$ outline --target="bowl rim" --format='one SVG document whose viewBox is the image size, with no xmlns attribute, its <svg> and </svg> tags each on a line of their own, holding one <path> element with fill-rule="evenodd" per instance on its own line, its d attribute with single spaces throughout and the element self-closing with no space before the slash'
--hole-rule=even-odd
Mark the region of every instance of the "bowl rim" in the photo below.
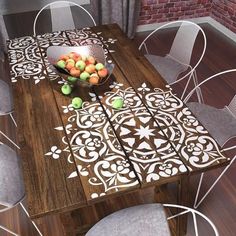
<svg viewBox="0 0 236 236">
<path fill-rule="evenodd" d="M 77 46 L 73 46 L 61 45 L 63 46 L 58 45 L 54 45 L 47 48 L 46 54 L 48 61 L 52 67 L 56 74 L 57 73 L 61 77 L 67 81 L 67 79 L 65 79 L 65 75 L 66 77 L 70 76 L 69 72 L 63 69 L 61 69 L 65 72 L 59 72 L 58 67 L 57 68 L 56 63 L 61 55 L 66 54 L 68 54 L 72 52 L 75 52 L 82 55 L 91 55 L 87 53 L 92 50 L 93 50 L 97 53 L 99 53 L 99 58 L 93 53 L 91 53 L 97 61 L 103 63 L 108 70 L 110 72 L 109 73 L 104 80 L 103 78 L 100 83 L 96 84 L 91 84 L 87 81 L 80 80 L 78 77 L 77 84 L 85 85 L 90 87 L 95 86 L 99 86 L 107 82 L 107 81 L 110 77 L 113 71 L 115 65 L 112 63 L 108 63 L 106 60 L 105 54 L 104 50 L 102 46 L 97 44 L 91 44 L 87 45 Z M 81 49 L 83 52 L 87 52 L 85 53 L 81 53 Z"/>
</svg>

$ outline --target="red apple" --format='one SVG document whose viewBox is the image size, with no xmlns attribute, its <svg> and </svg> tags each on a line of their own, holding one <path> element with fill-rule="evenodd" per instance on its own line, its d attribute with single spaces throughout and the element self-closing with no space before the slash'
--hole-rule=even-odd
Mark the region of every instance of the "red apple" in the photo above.
<svg viewBox="0 0 236 236">
<path fill-rule="evenodd" d="M 75 63 L 71 62 L 70 62 L 69 61 L 66 65 L 66 69 L 70 71 L 73 67 L 74 69 Z"/>
<path fill-rule="evenodd" d="M 80 75 L 80 70 L 75 68 L 74 66 L 72 69 L 71 67 L 70 74 L 74 77 L 79 77 Z"/>
<path fill-rule="evenodd" d="M 69 59 L 69 56 L 65 55 L 61 55 L 59 58 L 59 60 L 64 60 L 65 61 Z"/>
<path fill-rule="evenodd" d="M 88 56 L 86 61 L 90 64 L 95 64 L 96 61 L 94 57 L 92 56 Z"/>
<path fill-rule="evenodd" d="M 76 62 L 82 59 L 82 58 L 79 54 L 75 54 L 73 58 L 75 62 Z"/>
<path fill-rule="evenodd" d="M 95 76 L 90 76 L 89 81 L 90 84 L 98 84 L 99 82 L 99 77 Z"/>
<path fill-rule="evenodd" d="M 103 78 L 107 76 L 108 72 L 109 71 L 105 68 L 102 69 L 97 72 L 100 77 Z"/>
</svg>

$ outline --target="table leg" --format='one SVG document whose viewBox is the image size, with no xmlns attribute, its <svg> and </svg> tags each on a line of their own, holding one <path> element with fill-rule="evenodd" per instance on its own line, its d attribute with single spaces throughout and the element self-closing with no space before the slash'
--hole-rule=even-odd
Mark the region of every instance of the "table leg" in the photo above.
<svg viewBox="0 0 236 236">
<path fill-rule="evenodd" d="M 96 210 L 94 206 L 86 206 L 69 212 L 61 213 L 60 215 L 60 219 L 63 226 L 65 232 L 65 236 L 84 236 L 91 227 L 101 219 L 96 215 Z"/>
<path fill-rule="evenodd" d="M 64 228 L 64 230 L 65 236 L 75 236 L 73 224 L 73 220 L 72 217 L 71 212 L 67 212 L 65 213 L 61 213 L 60 215 L 60 219 L 62 224 Z"/>
<path fill-rule="evenodd" d="M 182 176 L 180 180 L 178 186 L 178 204 L 181 205 L 189 207 L 190 204 L 189 199 L 189 176 Z M 182 216 L 177 217 L 177 224 L 176 235 L 178 236 L 182 236 L 186 235 L 187 231 L 187 224 L 188 214 L 185 214 Z M 181 209 L 180 212 L 182 211 Z"/>
</svg>

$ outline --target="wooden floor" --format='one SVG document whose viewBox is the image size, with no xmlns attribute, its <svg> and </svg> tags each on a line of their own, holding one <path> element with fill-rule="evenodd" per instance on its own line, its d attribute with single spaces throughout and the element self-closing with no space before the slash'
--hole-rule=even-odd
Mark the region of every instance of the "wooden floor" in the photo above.
<svg viewBox="0 0 236 236">
<path fill-rule="evenodd" d="M 231 167 L 214 189 L 213 191 L 198 209 L 209 217 L 216 225 L 221 236 L 234 236 L 236 231 L 236 186 L 235 182 L 236 176 L 236 163 Z M 201 25 L 206 33 L 208 41 L 206 53 L 202 62 L 198 68 L 199 81 L 216 73 L 227 69 L 236 68 L 236 44 L 208 25 Z M 0 225 L 6 226 L 10 229 L 23 236 L 34 236 L 38 234 L 20 207 L 17 207 L 7 212 L 0 213 Z M 97 218 L 102 215 L 110 213 L 109 205 L 115 210 L 128 206 L 143 203 L 149 203 L 154 201 L 153 189 L 145 189 L 135 198 L 131 195 L 115 199 L 109 203 L 104 203 L 96 205 L 97 213 Z M 210 102 L 220 106 L 226 102 L 230 95 L 236 94 L 236 75 L 233 79 L 232 75 L 228 82 L 224 83 L 220 80 L 215 80 L 215 84 L 206 89 L 206 93 Z M 59 216 L 54 215 L 50 217 L 39 219 L 36 222 L 44 236 L 60 236 L 64 235 Z M 12 137 L 14 137 L 14 126 L 8 117 L 0 117 L 0 129 Z M 210 186 L 211 182 L 217 177 L 221 170 L 219 169 L 209 172 L 206 177 L 206 181 L 203 184 L 203 190 Z M 204 222 L 200 222 L 199 226 L 200 230 L 199 235 L 206 236 L 213 236 Z M 89 213 L 78 211 L 78 221 L 73 223 L 82 223 L 84 219 L 90 217 Z M 195 193 L 198 176 L 192 178 L 191 183 L 192 198 Z M 1 62 L 0 73 L 1 79 L 8 81 L 8 76 L 4 72 L 4 64 Z M 138 45 L 148 33 L 139 33 L 134 41 Z M 165 37 L 161 37 L 159 45 L 164 45 L 172 37 Z M 194 235 L 193 225 L 189 225 L 187 236 Z M 0 236 L 6 236 L 11 235 L 0 230 Z M 2 141 L 10 146 L 12 146 L 8 141 L 1 137 Z M 157 50 L 163 51 L 162 46 Z M 117 202 L 120 206 L 114 206 Z M 220 88 L 220 93 L 216 90 Z M 179 92 L 177 86 L 177 94 Z M 70 219 L 67 220 L 70 224 Z"/>
</svg>

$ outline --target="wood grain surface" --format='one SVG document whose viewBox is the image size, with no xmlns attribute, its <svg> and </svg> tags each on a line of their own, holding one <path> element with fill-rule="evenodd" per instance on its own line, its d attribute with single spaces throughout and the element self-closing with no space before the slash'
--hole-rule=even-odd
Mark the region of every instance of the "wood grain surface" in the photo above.
<svg viewBox="0 0 236 236">
<path fill-rule="evenodd" d="M 117 25 L 106 25 L 88 29 L 49 33 L 37 36 L 37 38 L 27 37 L 11 40 L 9 44 L 9 56 L 18 125 L 18 141 L 21 148 L 20 153 L 23 158 L 23 166 L 30 213 L 31 217 L 38 217 L 48 213 L 61 212 L 83 206 L 92 201 L 100 201 L 108 197 L 149 185 L 158 185 L 179 180 L 181 175 L 190 172 L 204 171 L 227 163 L 228 159 L 221 153 L 217 144 L 191 113 L 182 101 L 172 93 L 171 89 L 129 39 L 126 38 Z M 110 80 L 100 87 L 75 87 L 71 95 L 67 96 L 62 95 L 60 90 L 65 81 L 53 71 L 46 57 L 46 51 L 48 47 L 54 45 L 76 45 L 98 44 L 103 47 L 108 63 L 115 63 L 115 68 Z M 82 97 L 84 103 L 82 109 L 74 109 L 71 105 L 71 99 L 76 96 Z M 124 107 L 119 110 L 112 109 L 112 101 L 117 97 L 124 99 Z"/>
<path fill-rule="evenodd" d="M 155 119 L 159 126 L 173 146 L 176 151 L 190 171 L 194 173 L 206 170 L 229 163 L 229 159 L 222 153 L 220 147 L 187 107 L 179 98 L 172 93 L 171 89 L 165 83 L 153 66 L 149 63 L 145 57 L 137 48 L 124 34 L 118 26 L 116 24 L 112 25 L 107 25 L 96 28 L 96 32 L 103 32 L 103 37 L 105 42 L 112 37 L 116 39 L 116 43 L 112 44 L 110 50 L 115 52 L 110 54 L 129 82 L 132 87 L 140 97 L 147 108 Z M 206 149 L 210 146 L 212 147 L 208 150 Z M 195 153 L 197 149 L 198 154 Z"/>
<path fill-rule="evenodd" d="M 100 201 L 102 197 L 106 197 L 117 192 L 127 191 L 139 187 L 139 183 L 131 165 L 129 163 L 123 150 L 121 150 L 120 144 L 100 104 L 94 96 L 95 101 L 91 101 L 89 94 L 93 92 L 90 87 L 75 87 L 71 95 L 69 96 L 63 96 L 61 93 L 61 85 L 57 83 L 63 79 L 59 77 L 60 78 L 55 79 L 49 74 L 49 79 L 52 85 L 53 91 L 63 124 L 66 129 L 66 135 L 69 141 L 67 144 L 66 150 L 70 153 L 68 157 L 76 163 L 78 171 L 86 197 L 87 202 L 99 197 Z M 38 36 L 38 41 L 41 48 L 41 52 L 43 56 L 45 64 L 48 64 L 46 56 L 46 50 L 48 46 L 61 45 L 61 46 L 69 44 L 69 40 L 61 33 L 50 36 L 50 40 L 46 34 L 44 38 Z M 71 99 L 78 96 L 84 101 L 83 108 L 76 110 L 71 107 L 71 109 L 65 112 L 64 106 L 65 107 L 71 106 Z M 125 167 L 128 171 L 115 172 L 114 168 L 117 169 Z M 105 172 L 110 173 L 110 176 L 106 176 L 102 173 Z M 120 166 L 116 163 L 122 162 L 125 166 Z M 108 133 L 105 133 L 104 126 L 105 126 Z M 122 178 L 126 182 L 121 182 Z M 104 135 L 108 134 L 109 138 Z M 111 148 L 111 142 L 113 145 Z"/>
<path fill-rule="evenodd" d="M 20 148 L 19 153 L 22 159 L 26 194 L 29 211 L 32 218 L 42 216 L 49 213 L 54 213 L 72 207 L 78 207 L 86 203 L 82 187 L 79 178 L 75 179 L 68 179 L 67 174 L 75 170 L 75 163 L 69 164 L 66 159 L 66 157 L 62 152 L 62 158 L 57 159 L 58 155 L 55 151 L 60 152 L 64 148 L 61 140 L 62 134 L 55 135 L 54 128 L 63 125 L 58 111 L 49 81 L 45 78 L 47 77 L 35 38 L 29 37 L 26 38 L 16 39 L 10 42 L 8 48 L 9 60 L 11 68 L 11 73 L 13 82 L 12 85 L 14 97 L 14 103 L 16 120 L 18 125 L 17 130 L 17 137 Z M 33 77 L 38 78 L 42 78 L 39 84 L 35 84 Z"/>
</svg>

